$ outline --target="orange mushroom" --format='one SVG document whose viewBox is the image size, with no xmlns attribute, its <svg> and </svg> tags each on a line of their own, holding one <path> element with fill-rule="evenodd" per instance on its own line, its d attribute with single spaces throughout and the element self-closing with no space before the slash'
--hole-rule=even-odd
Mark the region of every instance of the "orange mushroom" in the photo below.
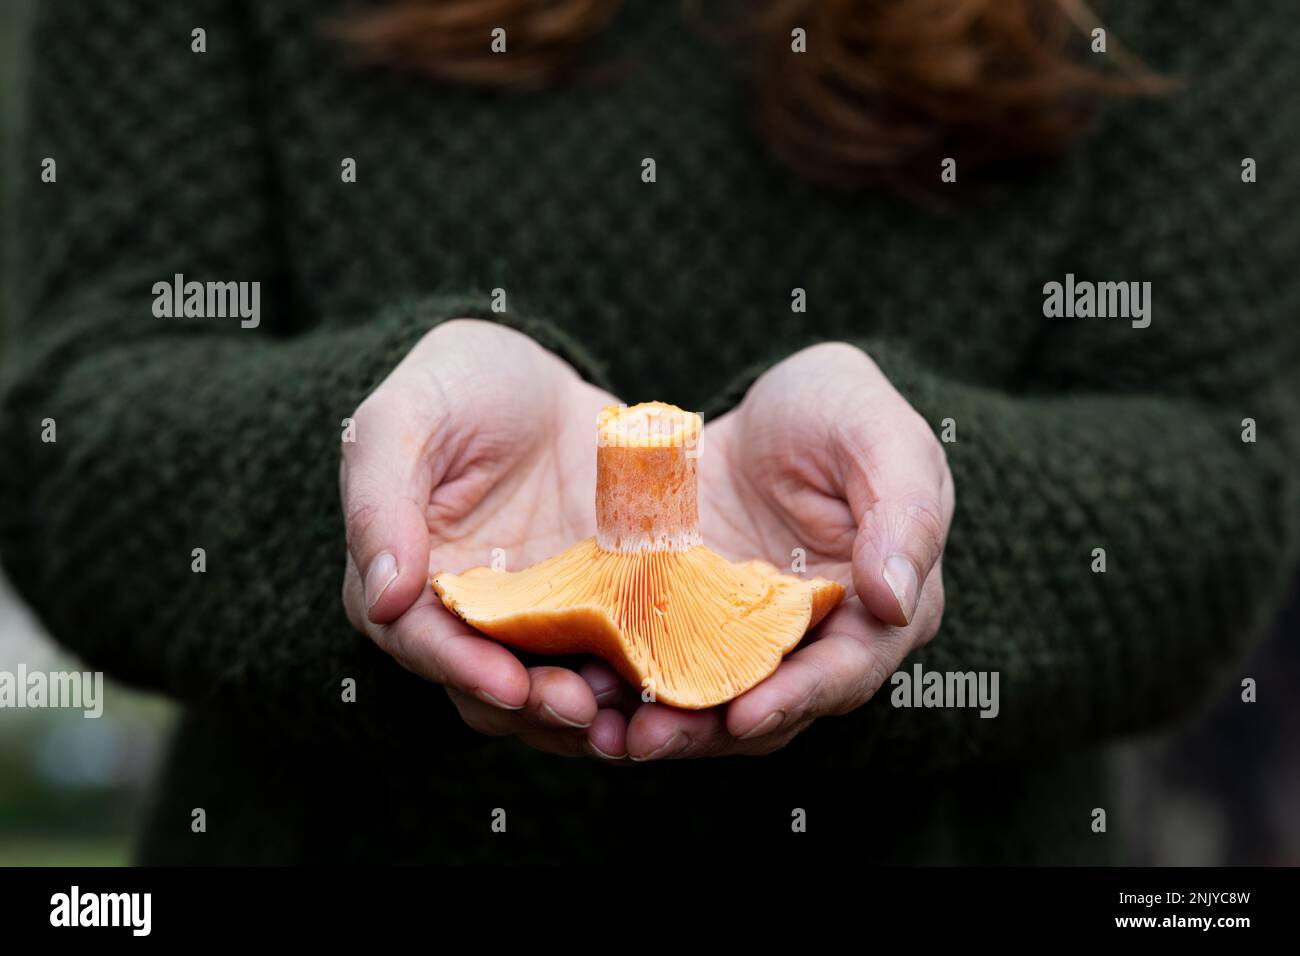
<svg viewBox="0 0 1300 956">
<path fill-rule="evenodd" d="M 474 628 L 510 646 L 545 654 L 591 653 L 604 659 L 634 686 L 649 691 L 655 701 L 687 709 L 707 708 L 731 700 L 771 674 L 783 658 L 846 594 L 842 585 L 819 577 L 808 580 L 785 574 L 763 561 L 732 563 L 703 546 L 698 523 L 696 462 L 702 423 L 698 415 L 658 402 L 606 408 L 599 417 L 596 489 L 596 535 L 518 573 L 480 567 L 458 575 L 439 571 L 431 583 L 447 608 Z"/>
</svg>

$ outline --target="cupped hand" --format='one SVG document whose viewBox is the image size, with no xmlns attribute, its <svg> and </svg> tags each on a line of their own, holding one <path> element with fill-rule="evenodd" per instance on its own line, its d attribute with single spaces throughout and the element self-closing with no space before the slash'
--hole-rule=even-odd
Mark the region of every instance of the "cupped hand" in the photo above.
<svg viewBox="0 0 1300 956">
<path fill-rule="evenodd" d="M 760 556 L 786 572 L 834 578 L 848 588 L 848 598 L 766 680 L 721 708 L 687 712 L 656 703 L 625 702 L 620 713 L 630 715 L 622 739 L 631 760 L 767 753 L 784 746 L 818 717 L 847 714 L 871 698 L 911 650 L 928 642 L 938 631 L 944 603 L 941 556 L 954 508 L 953 483 L 942 448 L 929 427 L 862 350 L 839 343 L 815 346 L 793 355 L 759 378 L 736 409 L 706 427 L 699 461 L 701 524 L 706 545 L 736 561 Z M 598 665 L 586 675 L 593 686 L 604 687 L 613 681 Z M 609 735 L 616 739 L 618 715 L 611 715 Z"/>
<path fill-rule="evenodd" d="M 579 673 L 558 666 L 527 667 L 506 647 L 477 633 L 446 611 L 428 583 L 431 572 L 494 564 L 515 571 L 550 556 L 591 533 L 594 523 L 595 424 L 600 409 L 617 400 L 582 380 L 567 364 L 526 336 L 491 322 L 461 319 L 435 326 L 356 410 L 351 431 L 344 434 L 340 480 L 348 553 L 342 597 L 349 621 L 409 670 L 445 687 L 467 725 L 485 734 L 517 736 L 538 749 L 574 755 L 622 747 L 623 716 L 599 707 L 607 692 L 597 672 L 595 691 Z"/>
</svg>

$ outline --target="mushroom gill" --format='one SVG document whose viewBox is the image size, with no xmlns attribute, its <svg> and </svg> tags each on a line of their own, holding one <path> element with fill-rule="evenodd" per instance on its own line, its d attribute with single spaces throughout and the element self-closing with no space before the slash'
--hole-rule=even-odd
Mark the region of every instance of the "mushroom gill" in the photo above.
<svg viewBox="0 0 1300 956">
<path fill-rule="evenodd" d="M 693 710 L 722 704 L 758 684 L 845 595 L 841 584 L 820 578 L 800 579 L 761 561 L 732 563 L 703 546 L 699 530 L 696 463 L 701 432 L 701 417 L 670 405 L 650 402 L 632 407 L 609 406 L 598 420 L 596 500 L 597 535 L 518 573 L 479 567 L 459 575 L 439 571 L 431 584 L 449 610 L 478 630 L 506 644 L 542 654 L 593 653 L 610 663 L 624 678 L 658 702 Z"/>
</svg>

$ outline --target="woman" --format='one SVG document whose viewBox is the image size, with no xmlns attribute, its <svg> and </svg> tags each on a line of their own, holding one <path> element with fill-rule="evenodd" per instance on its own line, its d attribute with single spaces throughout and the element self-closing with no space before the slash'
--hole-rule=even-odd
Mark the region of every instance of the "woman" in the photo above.
<svg viewBox="0 0 1300 956">
<path fill-rule="evenodd" d="M 4 395 L 1 544 L 8 573 L 60 640 L 116 677 L 175 696 L 186 705 L 141 848 L 145 862 L 470 861 L 668 859 L 676 847 L 736 855 L 851 853 L 856 861 L 1091 862 L 1115 858 L 1121 828 L 1097 825 L 1109 803 L 1104 742 L 1172 720 L 1236 677 L 1232 665 L 1268 621 L 1297 544 L 1297 220 L 1296 16 L 1291 0 L 1180 3 L 1117 11 L 1106 35 L 1083 5 L 927 0 L 887 5 L 770 3 L 764 20 L 706 20 L 672 3 L 386 2 L 322 10 L 314 0 L 237 4 L 43 4 L 23 156 L 13 373 Z M 592 420 L 602 403 L 656 399 L 706 410 L 701 502 L 705 538 L 726 555 L 789 564 L 796 549 L 855 594 L 771 678 L 724 708 L 691 714 L 647 703 L 593 661 L 525 659 L 458 626 L 429 592 L 428 569 L 486 564 L 497 547 L 518 568 L 591 533 Z M 246 282 L 257 316 L 175 317 L 153 307 L 156 282 Z M 1151 283 L 1142 312 L 1095 319 L 1048 308 L 1049 283 Z M 981 673 L 999 690 L 995 707 L 928 707 L 890 676 Z M 1089 133 L 1083 107 L 1112 92 L 1152 92 L 1154 83 L 1119 52 L 1118 37 L 1180 85 L 1110 103 Z"/>
</svg>

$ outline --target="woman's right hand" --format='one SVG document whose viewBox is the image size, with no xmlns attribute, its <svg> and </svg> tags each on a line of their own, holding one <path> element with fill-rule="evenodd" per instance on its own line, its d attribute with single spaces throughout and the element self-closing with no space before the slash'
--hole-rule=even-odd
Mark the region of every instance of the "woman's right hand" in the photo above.
<svg viewBox="0 0 1300 956">
<path fill-rule="evenodd" d="M 588 536 L 594 524 L 595 423 L 601 408 L 618 400 L 581 379 L 570 366 L 523 334 L 490 322 L 462 319 L 442 323 L 425 336 L 353 414 L 354 440 L 344 438 L 340 479 L 348 552 L 342 597 L 349 621 L 409 670 L 445 688 L 469 727 L 488 735 L 515 735 L 541 751 L 622 757 L 624 721 L 618 712 L 600 710 L 602 701 L 620 694 L 606 667 L 583 669 L 587 676 L 554 665 L 526 668 L 508 648 L 475 632 L 444 609 L 428 582 L 431 572 L 498 564 L 518 571 Z"/>
</svg>

